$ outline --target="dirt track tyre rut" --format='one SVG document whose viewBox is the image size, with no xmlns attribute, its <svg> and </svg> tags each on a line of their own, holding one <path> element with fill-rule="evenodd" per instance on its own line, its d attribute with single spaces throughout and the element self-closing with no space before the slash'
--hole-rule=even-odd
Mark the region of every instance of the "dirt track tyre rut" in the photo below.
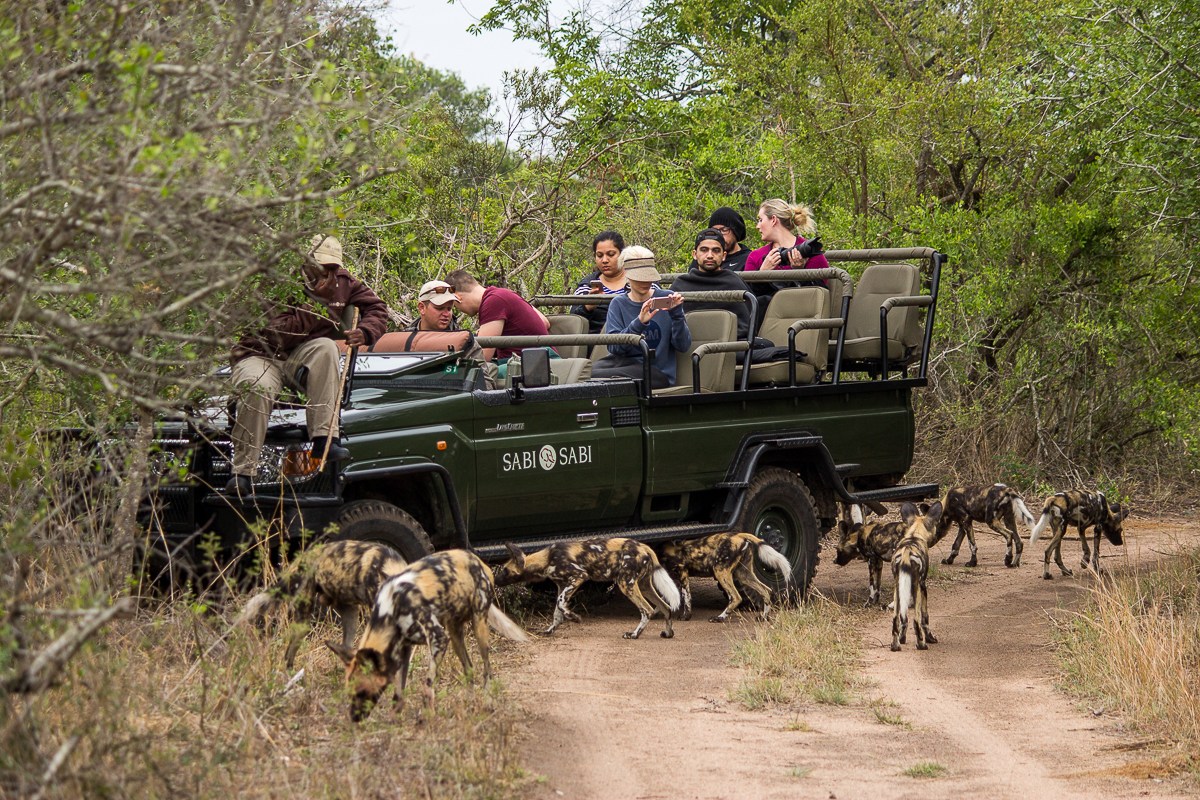
<svg viewBox="0 0 1200 800">
<path fill-rule="evenodd" d="M 432 553 L 434 549 L 430 538 L 416 519 L 395 505 L 377 500 L 359 500 L 347 504 L 338 515 L 339 532 L 331 539 L 338 540 L 349 539 L 383 543 L 395 548 L 407 560 L 411 562 Z"/>
<path fill-rule="evenodd" d="M 737 529 L 755 534 L 781 553 L 792 566 L 792 574 L 797 597 L 804 598 L 814 576 L 818 558 L 820 529 L 812 496 L 804 482 L 795 474 L 783 468 L 769 467 L 759 471 L 749 485 L 741 513 L 737 521 Z M 776 573 L 758 564 L 755 569 L 763 581 L 777 590 L 782 588 L 782 582 Z"/>
</svg>

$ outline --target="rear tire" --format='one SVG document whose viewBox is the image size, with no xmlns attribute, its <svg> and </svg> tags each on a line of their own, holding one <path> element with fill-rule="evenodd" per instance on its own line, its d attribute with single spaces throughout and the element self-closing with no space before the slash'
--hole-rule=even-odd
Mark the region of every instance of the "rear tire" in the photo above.
<svg viewBox="0 0 1200 800">
<path fill-rule="evenodd" d="M 812 497 L 806 485 L 796 474 L 781 468 L 767 467 L 757 473 L 747 489 L 742 511 L 736 522 L 736 530 L 749 532 L 757 536 L 782 554 L 792 566 L 793 587 L 798 599 L 806 596 L 814 575 L 818 559 L 820 528 Z M 756 560 L 755 569 L 760 578 L 776 592 L 780 592 L 784 587 L 780 576 Z"/>
<path fill-rule="evenodd" d="M 360 500 L 346 504 L 338 516 L 339 531 L 331 540 L 356 540 L 386 544 L 394 548 L 408 561 L 414 561 L 432 553 L 434 549 L 430 538 L 416 519 L 395 505 L 377 500 Z"/>
</svg>

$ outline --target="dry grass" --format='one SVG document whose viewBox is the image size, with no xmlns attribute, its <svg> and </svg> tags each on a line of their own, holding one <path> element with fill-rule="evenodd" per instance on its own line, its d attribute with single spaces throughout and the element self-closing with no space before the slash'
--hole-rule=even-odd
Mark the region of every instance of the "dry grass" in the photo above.
<svg viewBox="0 0 1200 800">
<path fill-rule="evenodd" d="M 803 698 L 823 704 L 844 705 L 851 703 L 862 684 L 858 675 L 860 645 L 856 626 L 847 622 L 848 612 L 842 607 L 815 595 L 801 607 L 777 611 L 770 624 L 757 627 L 754 637 L 734 645 L 733 663 L 744 670 L 744 676 L 732 693 L 732 699 L 753 710 L 776 704 L 786 704 Z"/>
<path fill-rule="evenodd" d="M 329 623 L 319 624 L 302 647 L 297 665 L 305 674 L 294 682 L 283 670 L 283 630 L 239 630 L 220 643 L 226 620 L 195 604 L 177 603 L 143 611 L 137 619 L 116 623 L 74 660 L 64 685 L 31 699 L 10 698 L 0 712 L 0 795 L 30 795 L 42 781 L 49 757 L 63 748 L 66 755 L 45 797 L 187 797 L 206 798 L 383 797 L 504 798 L 521 796 L 526 779 L 517 764 L 511 738 L 517 716 L 498 680 L 486 688 L 464 684 L 453 654 L 444 661 L 436 714 L 425 713 L 420 692 L 411 690 L 403 714 L 384 701 L 361 726 L 350 723 L 341 663 L 319 643 L 341 637 Z M 493 668 L 501 676 L 518 657 L 509 642 L 493 642 Z"/>
<path fill-rule="evenodd" d="M 1200 770 L 1200 548 L 1147 571 L 1128 576 L 1110 577 L 1096 584 L 1083 611 L 1057 620 L 1056 643 L 1065 674 L 1063 684 L 1067 690 L 1087 698 L 1090 704 L 1117 709 L 1140 728 L 1173 741 L 1188 758 L 1193 771 Z"/>
</svg>

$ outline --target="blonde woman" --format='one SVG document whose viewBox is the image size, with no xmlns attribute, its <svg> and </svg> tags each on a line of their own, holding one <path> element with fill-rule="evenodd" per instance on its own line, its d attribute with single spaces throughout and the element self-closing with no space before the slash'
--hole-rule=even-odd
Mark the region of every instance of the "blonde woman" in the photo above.
<svg viewBox="0 0 1200 800">
<path fill-rule="evenodd" d="M 744 272 L 784 269 L 819 269 L 828 267 L 828 261 L 823 254 L 819 238 L 808 241 L 800 233 L 814 234 L 815 228 L 811 210 L 807 205 L 792 205 L 781 199 L 769 199 L 759 206 L 756 225 L 765 245 L 751 252 L 746 261 Z M 800 283 L 775 283 L 749 282 L 759 301 L 757 324 L 761 324 L 770 299 L 778 289 L 806 284 Z M 825 281 L 813 282 L 824 286 Z"/>
</svg>

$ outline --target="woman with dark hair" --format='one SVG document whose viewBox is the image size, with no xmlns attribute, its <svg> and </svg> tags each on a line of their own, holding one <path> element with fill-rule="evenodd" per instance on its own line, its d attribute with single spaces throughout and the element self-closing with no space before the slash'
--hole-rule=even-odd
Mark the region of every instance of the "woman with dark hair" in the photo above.
<svg viewBox="0 0 1200 800">
<path fill-rule="evenodd" d="M 613 230 L 606 230 L 596 235 L 593 241 L 593 255 L 596 269 L 581 280 L 574 291 L 575 295 L 584 296 L 598 294 L 610 295 L 628 292 L 628 283 L 619 256 L 626 246 L 621 234 Z M 586 318 L 589 324 L 589 333 L 603 333 L 608 308 L 606 304 L 572 306 L 572 313 L 578 314 Z"/>
</svg>

